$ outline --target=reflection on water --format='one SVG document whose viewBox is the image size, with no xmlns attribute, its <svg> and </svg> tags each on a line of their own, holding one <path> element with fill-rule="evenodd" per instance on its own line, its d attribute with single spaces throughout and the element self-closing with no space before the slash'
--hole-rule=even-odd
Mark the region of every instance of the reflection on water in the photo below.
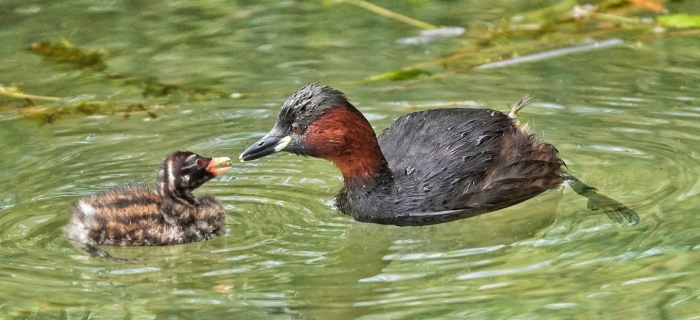
<svg viewBox="0 0 700 320">
<path fill-rule="evenodd" d="M 332 200 L 341 183 L 338 170 L 325 161 L 282 154 L 255 162 L 234 164 L 234 169 L 194 192 L 214 195 L 224 203 L 229 223 L 227 235 L 205 242 L 169 247 L 109 248 L 112 254 L 141 261 L 134 266 L 91 258 L 64 238 L 62 229 L 77 198 L 106 190 L 123 180 L 153 184 L 160 159 L 172 150 L 183 149 L 234 158 L 269 128 L 288 92 L 317 79 L 330 86 L 406 65 L 424 55 L 438 57 L 452 39 L 430 46 L 400 47 L 394 41 L 411 35 L 402 25 L 374 25 L 375 17 L 357 15 L 356 20 L 344 21 L 348 13 L 309 3 L 232 4 L 215 1 L 136 7 L 102 4 L 85 5 L 79 1 L 29 5 L 13 1 L 0 6 L 4 13 L 0 33 L 8 41 L 0 50 L 7 58 L 0 63 L 0 84 L 17 83 L 30 90 L 56 96 L 93 95 L 128 101 L 158 103 L 156 98 L 142 97 L 138 88 L 123 87 L 87 72 L 62 69 L 22 51 L 29 43 L 47 38 L 71 37 L 75 41 L 110 50 L 109 67 L 123 74 L 145 74 L 189 85 L 204 84 L 236 92 L 263 92 L 238 99 L 184 99 L 150 119 L 146 116 L 67 116 L 52 124 L 39 125 L 3 110 L 0 114 L 0 140 L 4 144 L 0 162 L 0 288 L 0 318 L 221 318 L 223 314 L 243 319 L 560 318 L 618 318 L 626 314 L 642 314 L 649 318 L 697 317 L 698 258 L 700 223 L 695 217 L 700 191 L 698 160 L 700 96 L 692 62 L 700 57 L 681 40 L 650 42 L 646 51 L 624 47 L 461 76 L 394 91 L 395 84 L 337 85 L 368 117 L 378 131 L 409 110 L 398 106 L 472 100 L 503 110 L 526 93 L 537 99 L 522 114 L 537 134 L 557 146 L 573 175 L 635 209 L 643 220 L 637 227 L 618 226 L 601 213 L 586 209 L 586 200 L 567 189 L 553 191 L 503 211 L 442 225 L 408 228 L 357 223 L 334 209 Z M 433 3 L 447 12 L 452 4 Z M 354 33 L 339 38 L 350 27 Z"/>
</svg>

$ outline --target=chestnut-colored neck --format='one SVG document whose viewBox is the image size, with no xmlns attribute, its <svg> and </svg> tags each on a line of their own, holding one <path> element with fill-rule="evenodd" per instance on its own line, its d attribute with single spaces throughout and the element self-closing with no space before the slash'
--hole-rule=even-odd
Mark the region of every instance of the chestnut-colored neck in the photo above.
<svg viewBox="0 0 700 320">
<path fill-rule="evenodd" d="M 378 179 L 389 172 L 387 161 L 381 151 L 375 134 L 371 126 L 364 116 L 351 106 L 342 106 L 331 109 L 314 121 L 307 130 L 306 145 L 311 149 L 311 155 L 331 161 L 340 169 L 346 184 L 352 182 L 361 181 L 370 182 Z"/>
</svg>

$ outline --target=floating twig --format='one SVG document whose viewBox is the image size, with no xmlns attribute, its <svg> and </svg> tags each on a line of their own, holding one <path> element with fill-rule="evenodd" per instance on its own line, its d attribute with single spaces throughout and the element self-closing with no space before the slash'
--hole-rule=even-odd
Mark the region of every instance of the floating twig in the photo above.
<svg viewBox="0 0 700 320">
<path fill-rule="evenodd" d="M 343 2 L 351 4 L 362 8 L 379 15 L 395 20 L 400 21 L 415 27 L 423 29 L 434 29 L 438 27 L 436 26 L 401 14 L 389 10 L 369 2 L 362 0 L 336 0 L 339 2 Z"/>
<path fill-rule="evenodd" d="M 513 65 L 549 59 L 573 53 L 578 53 L 601 49 L 620 45 L 625 42 L 620 39 L 610 39 L 604 41 L 573 47 L 557 49 L 509 59 L 480 65 L 474 68 L 474 70 L 480 70 L 494 68 L 498 68 Z"/>
<path fill-rule="evenodd" d="M 36 100 L 51 101 L 60 101 L 62 98 L 46 96 L 42 96 L 29 94 L 24 93 L 18 86 L 11 86 L 7 87 L 0 84 L 0 95 L 9 97 L 13 98 L 24 99 Z"/>
</svg>

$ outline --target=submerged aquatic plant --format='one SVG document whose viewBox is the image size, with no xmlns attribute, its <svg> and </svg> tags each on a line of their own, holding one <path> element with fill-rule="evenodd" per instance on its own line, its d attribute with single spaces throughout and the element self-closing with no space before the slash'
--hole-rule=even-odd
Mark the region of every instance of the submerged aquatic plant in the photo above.
<svg viewBox="0 0 700 320">
<path fill-rule="evenodd" d="M 602 50 L 626 43 L 638 43 L 649 38 L 694 35 L 700 33 L 700 15 L 664 13 L 665 0 L 603 0 L 583 5 L 574 0 L 561 0 L 549 6 L 521 13 L 485 24 L 442 27 L 389 10 L 366 0 L 322 0 L 333 11 L 335 5 L 352 5 L 395 22 L 408 25 L 416 30 L 416 36 L 396 40 L 397 45 L 415 45 L 428 46 L 437 41 L 453 41 L 457 48 L 440 58 L 366 75 L 345 85 L 382 81 L 401 82 L 393 90 L 402 90 L 421 82 L 443 79 L 477 70 L 485 70 L 555 58 L 567 54 L 575 54 L 590 50 Z M 156 76 L 133 76 L 108 72 L 107 51 L 102 49 L 87 49 L 63 39 L 38 42 L 31 45 L 28 50 L 43 57 L 48 61 L 94 72 L 90 75 L 102 75 L 110 85 L 138 88 L 145 99 L 157 98 L 159 103 L 139 103 L 119 101 L 107 101 L 54 97 L 25 93 L 17 86 L 0 86 L 0 95 L 10 100 L 8 104 L 0 100 L 0 110 L 11 110 L 24 117 L 49 124 L 67 115 L 119 114 L 126 117 L 140 112 L 153 119 L 161 105 L 176 105 L 177 99 L 218 99 L 234 97 L 241 98 L 270 93 L 249 93 L 231 94 L 227 91 L 208 87 L 194 87 L 160 81 Z M 679 30 L 666 32 L 666 28 Z"/>
<path fill-rule="evenodd" d="M 53 123 L 58 120 L 67 115 L 112 115 L 116 114 L 121 115 L 127 118 L 134 114 L 145 114 L 149 120 L 157 117 L 155 110 L 163 107 L 159 105 L 153 105 L 151 106 L 140 103 L 133 103 L 114 101 L 100 101 L 88 100 L 77 98 L 66 98 L 35 95 L 26 93 L 18 86 L 4 86 L 0 84 L 0 96 L 15 99 L 21 101 L 17 106 L 0 106 L 0 111 L 10 111 L 27 119 L 43 123 Z M 36 101 L 43 103 L 39 105 Z"/>
<path fill-rule="evenodd" d="M 586 51 L 604 49 L 632 41 L 637 42 L 641 38 L 650 34 L 658 34 L 659 26 L 673 28 L 700 28 L 700 15 L 675 14 L 657 15 L 664 11 L 664 0 L 604 0 L 591 4 L 581 5 L 575 0 L 562 0 L 550 6 L 518 14 L 490 24 L 486 28 L 481 25 L 466 26 L 466 32 L 462 35 L 458 34 L 459 43 L 456 49 L 445 57 L 367 76 L 361 82 L 386 81 L 403 81 L 402 85 L 394 89 L 402 89 L 420 82 L 447 78 L 456 75 L 478 70 L 515 65 L 538 60 L 551 59 L 566 54 L 574 54 Z M 336 0 L 335 2 L 353 4 L 393 20 L 403 21 L 381 10 L 358 4 L 367 1 Z M 681 36 L 689 33 L 686 29 L 686 33 L 669 33 L 668 36 Z M 418 25 L 414 21 L 405 23 L 414 26 Z"/>
<path fill-rule="evenodd" d="M 98 49 L 87 49 L 76 46 L 67 40 L 63 39 L 56 41 L 46 41 L 34 43 L 27 49 L 52 61 L 71 64 L 79 68 L 89 68 L 98 71 L 102 71 L 108 67 L 104 60 L 107 53 L 106 50 Z"/>
<path fill-rule="evenodd" d="M 18 85 L 0 85 L 0 97 L 8 98 L 11 102 L 3 105 L 0 99 L 0 111 L 11 111 L 25 118 L 43 123 L 52 123 L 68 115 L 121 115 L 125 117 L 129 117 L 134 114 L 145 114 L 148 119 L 157 118 L 155 109 L 162 109 L 162 105 L 170 105 L 175 100 L 182 96 L 192 99 L 200 99 L 204 97 L 210 97 L 219 98 L 229 96 L 227 92 L 213 88 L 199 87 L 189 87 L 177 84 L 163 83 L 153 76 L 141 77 L 130 76 L 109 72 L 106 60 L 107 51 L 102 49 L 89 49 L 78 46 L 65 39 L 57 40 L 50 40 L 34 43 L 26 50 L 44 57 L 47 61 L 69 66 L 76 69 L 87 69 L 95 72 L 99 75 L 103 75 L 105 80 L 120 86 L 135 86 L 142 90 L 142 96 L 165 99 L 165 102 L 151 104 L 120 101 L 102 100 L 87 100 L 83 97 L 56 97 L 25 93 Z"/>
</svg>

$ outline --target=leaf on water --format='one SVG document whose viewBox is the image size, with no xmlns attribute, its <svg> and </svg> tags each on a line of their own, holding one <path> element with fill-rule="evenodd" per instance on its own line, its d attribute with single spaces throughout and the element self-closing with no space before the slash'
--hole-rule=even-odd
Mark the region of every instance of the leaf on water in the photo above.
<svg viewBox="0 0 700 320">
<path fill-rule="evenodd" d="M 103 59 L 106 55 L 106 51 L 98 49 L 94 50 L 86 49 L 78 47 L 66 40 L 61 40 L 59 41 L 48 41 L 33 43 L 28 49 L 28 50 L 51 60 L 62 63 L 68 63 L 80 68 L 90 68 L 99 71 L 104 70 L 107 66 Z"/>
<path fill-rule="evenodd" d="M 657 17 L 657 22 L 664 27 L 681 29 L 696 28 L 700 28 L 700 14 L 668 14 Z"/>
<path fill-rule="evenodd" d="M 663 4 L 661 0 L 628 0 L 632 5 L 658 13 L 662 13 L 664 9 L 664 8 Z"/>
<path fill-rule="evenodd" d="M 422 75 L 430 75 L 431 73 L 422 69 L 412 68 L 407 69 L 402 69 L 389 71 L 381 74 L 372 76 L 365 79 L 365 81 L 369 81 L 369 82 L 386 80 L 393 81 L 397 81 L 417 78 Z"/>
</svg>

